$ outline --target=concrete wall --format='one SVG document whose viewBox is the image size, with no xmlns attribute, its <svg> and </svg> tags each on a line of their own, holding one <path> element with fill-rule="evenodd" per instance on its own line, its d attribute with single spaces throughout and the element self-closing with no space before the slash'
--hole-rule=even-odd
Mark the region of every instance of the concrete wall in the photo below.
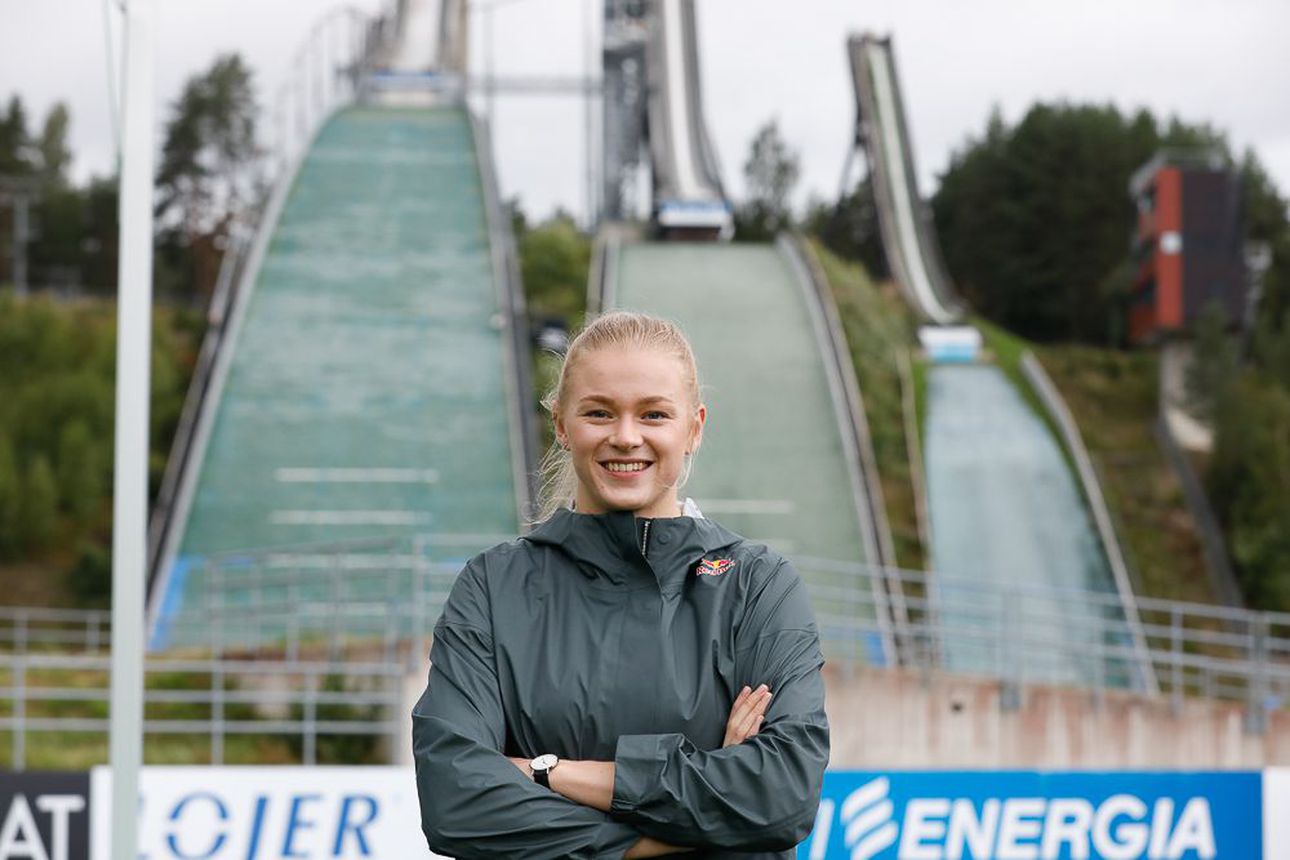
<svg viewBox="0 0 1290 860">
<path fill-rule="evenodd" d="M 826 666 L 827 706 L 832 730 L 832 768 L 1020 768 L 1250 769 L 1290 764 L 1290 710 L 1270 712 L 1263 734 L 1246 733 L 1244 711 L 1240 704 L 1186 699 L 1176 714 L 1168 697 L 1148 697 L 1126 693 L 1105 693 L 1099 696 L 1088 690 L 1036 686 L 1023 689 L 1020 709 L 1006 711 L 1001 705 L 1002 686 L 999 681 L 898 670 Z"/>
<path fill-rule="evenodd" d="M 1099 697 L 1089 690 L 1034 686 L 1022 689 L 1020 709 L 1007 711 L 1001 705 L 1002 685 L 996 680 L 865 667 L 850 669 L 830 664 L 824 668 L 832 747 L 830 767 L 865 769 L 1249 769 L 1290 765 L 1290 709 L 1270 712 L 1262 735 L 1245 732 L 1245 712 L 1239 704 L 1189 698 L 1176 714 L 1167 696 L 1154 698 L 1126 693 L 1105 693 Z M 403 738 L 411 738 L 411 709 L 424 690 L 429 664 L 423 657 L 404 683 Z M 390 761 L 397 764 L 412 764 L 410 743 L 400 743 Z"/>
</svg>

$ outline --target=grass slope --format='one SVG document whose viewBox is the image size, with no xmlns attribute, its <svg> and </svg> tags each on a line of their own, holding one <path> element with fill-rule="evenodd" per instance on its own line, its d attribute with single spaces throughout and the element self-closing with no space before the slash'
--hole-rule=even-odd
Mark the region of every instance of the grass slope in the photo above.
<svg viewBox="0 0 1290 860">
<path fill-rule="evenodd" d="M 1157 361 L 1154 352 L 1128 352 L 1076 345 L 1056 345 L 1036 348 L 1036 352 L 1072 412 L 1096 469 L 1139 594 L 1151 597 L 1215 603 L 1197 533 L 1176 478 L 1153 434 L 1157 400 Z"/>
</svg>

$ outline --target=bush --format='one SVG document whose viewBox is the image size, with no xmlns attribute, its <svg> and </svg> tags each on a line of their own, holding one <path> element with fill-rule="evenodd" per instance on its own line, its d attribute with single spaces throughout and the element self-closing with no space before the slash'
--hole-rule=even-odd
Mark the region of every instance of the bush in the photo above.
<svg viewBox="0 0 1290 860">
<path fill-rule="evenodd" d="M 99 509 L 107 494 L 105 490 L 107 476 L 99 459 L 102 453 L 95 444 L 87 422 L 81 419 L 75 419 L 63 426 L 59 436 L 57 464 L 58 490 L 62 508 L 80 523 L 88 523 Z"/>
<path fill-rule="evenodd" d="M 0 558 L 10 559 L 16 557 L 21 552 L 21 536 L 20 519 L 22 490 L 16 466 L 12 443 L 6 435 L 0 435 Z"/>
<path fill-rule="evenodd" d="M 110 605 L 112 580 L 111 573 L 111 553 L 108 549 L 96 542 L 85 540 L 80 545 L 76 564 L 67 574 L 66 582 L 72 598 L 78 604 L 85 607 L 104 608 Z"/>
<path fill-rule="evenodd" d="M 29 464 L 24 481 L 24 492 L 20 507 L 20 523 L 22 545 L 27 549 L 40 550 L 48 547 L 55 533 L 58 514 L 58 493 L 52 469 L 47 458 L 41 454 L 35 456 Z"/>
</svg>

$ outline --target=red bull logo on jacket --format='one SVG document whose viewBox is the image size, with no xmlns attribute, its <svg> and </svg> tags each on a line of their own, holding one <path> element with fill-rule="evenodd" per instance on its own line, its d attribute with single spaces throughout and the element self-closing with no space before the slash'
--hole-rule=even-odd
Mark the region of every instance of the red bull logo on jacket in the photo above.
<svg viewBox="0 0 1290 860">
<path fill-rule="evenodd" d="M 725 558 L 712 560 L 705 559 L 700 561 L 699 565 L 695 571 L 699 575 L 718 576 L 724 574 L 736 564 L 733 559 Z"/>
</svg>

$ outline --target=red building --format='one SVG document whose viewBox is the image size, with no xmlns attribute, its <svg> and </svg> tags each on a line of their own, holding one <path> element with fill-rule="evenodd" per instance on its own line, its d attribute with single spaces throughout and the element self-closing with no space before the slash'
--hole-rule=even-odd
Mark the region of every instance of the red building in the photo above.
<svg viewBox="0 0 1290 860">
<path fill-rule="evenodd" d="M 1211 153 L 1184 153 L 1163 151 L 1134 173 L 1129 188 L 1137 205 L 1138 219 L 1133 241 L 1133 254 L 1137 267 L 1133 299 L 1129 313 L 1129 337 L 1133 343 L 1153 342 L 1168 334 L 1187 329 L 1213 301 L 1220 304 L 1234 324 L 1243 318 L 1246 285 L 1241 180 L 1237 172 L 1225 166 L 1221 157 Z"/>
</svg>

